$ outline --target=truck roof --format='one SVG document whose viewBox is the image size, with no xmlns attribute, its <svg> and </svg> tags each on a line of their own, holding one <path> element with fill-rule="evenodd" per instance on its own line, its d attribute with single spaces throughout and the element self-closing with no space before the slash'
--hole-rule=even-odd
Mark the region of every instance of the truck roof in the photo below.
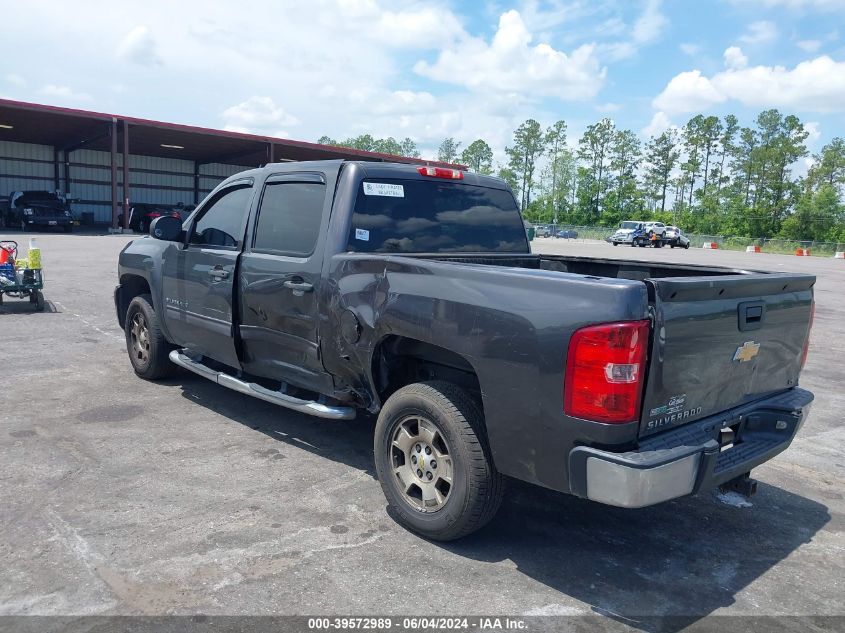
<svg viewBox="0 0 845 633">
<path fill-rule="evenodd" d="M 401 163 L 335 159 L 336 160 L 298 161 L 267 164 L 261 167 L 241 172 L 228 178 L 248 176 L 259 177 L 275 171 L 280 167 L 296 165 L 306 170 L 310 168 L 325 169 L 329 168 L 339 170 L 345 165 L 354 165 L 360 168 L 367 178 L 431 178 L 420 174 L 420 170 L 424 165 Z M 469 171 L 462 171 L 463 176 L 460 181 L 471 184 L 506 190 L 508 186 L 504 180 L 495 176 L 483 175 Z"/>
</svg>

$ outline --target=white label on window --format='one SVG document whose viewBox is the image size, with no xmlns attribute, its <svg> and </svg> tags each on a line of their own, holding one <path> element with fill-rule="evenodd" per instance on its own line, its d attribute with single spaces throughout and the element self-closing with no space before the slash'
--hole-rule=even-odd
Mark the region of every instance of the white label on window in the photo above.
<svg viewBox="0 0 845 633">
<path fill-rule="evenodd" d="M 365 195 L 395 197 L 404 197 L 404 189 L 403 185 L 398 184 L 378 183 L 364 182 L 364 191 Z"/>
<path fill-rule="evenodd" d="M 363 241 L 369 241 L 369 232 L 368 230 L 356 228 L 355 231 L 355 239 Z"/>
</svg>

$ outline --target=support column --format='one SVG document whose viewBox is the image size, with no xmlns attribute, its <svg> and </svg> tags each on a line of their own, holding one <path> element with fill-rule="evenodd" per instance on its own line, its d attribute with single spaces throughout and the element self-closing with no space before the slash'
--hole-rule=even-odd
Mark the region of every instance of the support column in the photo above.
<svg viewBox="0 0 845 633">
<path fill-rule="evenodd" d="M 194 160 L 193 189 L 193 204 L 198 206 L 199 200 L 199 190 L 200 176 L 199 169 L 201 164 Z"/>
<path fill-rule="evenodd" d="M 110 130 L 111 143 L 110 152 L 111 180 L 111 204 L 112 212 L 111 225 L 112 229 L 116 230 L 118 226 L 118 213 L 119 205 L 117 189 L 117 166 L 116 162 L 117 158 L 117 118 L 112 118 Z"/>
<path fill-rule="evenodd" d="M 61 190 L 60 176 L 59 159 L 59 152 L 58 148 L 54 147 L 53 149 L 54 169 L 54 190 Z"/>
<path fill-rule="evenodd" d="M 274 150 L 274 145 L 271 141 L 268 145 L 267 156 L 268 154 L 268 163 L 274 163 L 275 161 Z"/>
<path fill-rule="evenodd" d="M 71 195 L 70 165 L 70 151 L 64 149 L 63 154 L 64 187 L 65 187 L 64 191 L 67 197 Z"/>
<path fill-rule="evenodd" d="M 128 230 L 130 195 L 129 162 L 129 123 L 124 119 L 122 133 L 123 138 L 122 157 L 123 179 L 123 206 L 124 230 Z"/>
</svg>

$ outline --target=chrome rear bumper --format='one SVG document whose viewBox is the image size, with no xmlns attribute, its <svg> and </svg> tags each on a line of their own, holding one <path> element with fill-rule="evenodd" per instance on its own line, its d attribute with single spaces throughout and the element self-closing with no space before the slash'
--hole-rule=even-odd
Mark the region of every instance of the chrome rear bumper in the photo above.
<svg viewBox="0 0 845 633">
<path fill-rule="evenodd" d="M 638 450 L 624 453 L 617 453 L 584 446 L 575 447 L 569 454 L 570 487 L 573 494 L 610 505 L 631 508 L 644 507 L 720 485 L 737 477 L 768 460 L 788 447 L 808 415 L 813 398 L 813 394 L 798 387 L 787 392 L 641 440 Z M 736 430 L 732 445 L 723 449 L 718 441 L 721 431 L 728 428 Z"/>
</svg>

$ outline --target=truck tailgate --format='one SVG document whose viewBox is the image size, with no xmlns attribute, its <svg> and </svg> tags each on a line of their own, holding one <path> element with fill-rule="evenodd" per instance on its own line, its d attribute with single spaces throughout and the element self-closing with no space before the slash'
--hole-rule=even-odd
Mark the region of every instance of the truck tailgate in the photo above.
<svg viewBox="0 0 845 633">
<path fill-rule="evenodd" d="M 753 273 L 716 277 L 686 277 L 646 279 L 654 320 L 654 331 L 639 436 L 651 435 L 796 386 L 801 368 L 802 354 L 810 328 L 815 277 L 810 275 Z"/>
</svg>

